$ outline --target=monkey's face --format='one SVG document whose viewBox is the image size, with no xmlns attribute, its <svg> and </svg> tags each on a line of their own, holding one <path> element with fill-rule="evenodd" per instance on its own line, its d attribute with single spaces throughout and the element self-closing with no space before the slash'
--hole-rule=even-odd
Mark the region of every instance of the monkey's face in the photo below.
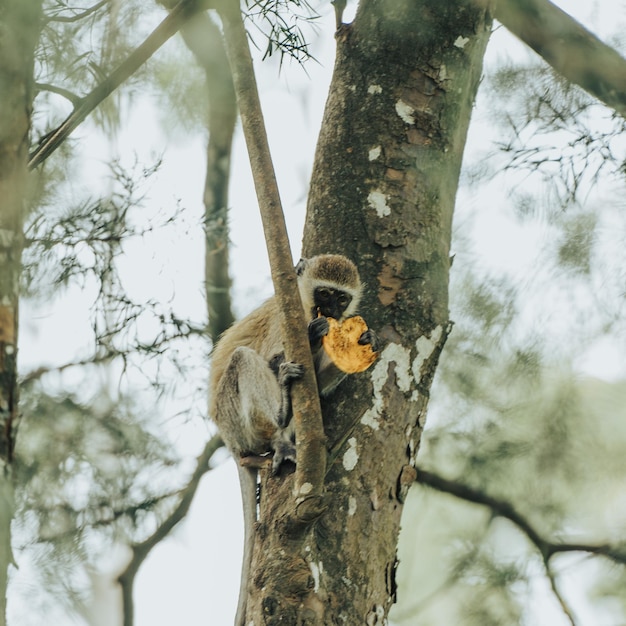
<svg viewBox="0 0 626 626">
<path fill-rule="evenodd" d="M 352 300 L 352 295 L 342 290 L 327 286 L 320 286 L 315 288 L 313 295 L 314 305 L 311 312 L 313 318 L 320 314 L 326 317 L 330 317 L 338 320 L 342 319 Z"/>
</svg>

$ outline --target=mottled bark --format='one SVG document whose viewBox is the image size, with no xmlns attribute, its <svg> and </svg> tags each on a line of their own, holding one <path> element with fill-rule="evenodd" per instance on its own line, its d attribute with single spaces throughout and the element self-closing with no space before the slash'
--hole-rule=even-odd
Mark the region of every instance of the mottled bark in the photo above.
<svg viewBox="0 0 626 626">
<path fill-rule="evenodd" d="M 395 599 L 396 547 L 404 498 L 415 477 L 415 462 L 436 364 L 448 333 L 448 274 L 452 216 L 465 140 L 491 21 L 484 11 L 459 1 L 419 0 L 362 0 L 354 23 L 340 29 L 336 64 L 315 159 L 304 238 L 304 255 L 339 251 L 355 260 L 368 287 L 361 311 L 371 326 L 380 332 L 385 344 L 378 362 L 367 372 L 347 380 L 323 406 L 330 451 L 326 488 L 327 511 L 303 540 L 293 531 L 288 517 L 292 477 L 281 480 L 263 478 L 261 508 L 247 618 L 257 624 L 383 624 Z"/>
<path fill-rule="evenodd" d="M 22 225 L 26 188 L 29 136 L 32 109 L 34 53 L 39 34 L 41 13 L 41 0 L 1 0 L 0 5 L 0 625 L 5 625 L 7 573 L 12 560 L 10 526 L 14 510 L 11 468 L 19 415 L 17 377 L 17 355 L 19 286 L 23 237 Z"/>
</svg>

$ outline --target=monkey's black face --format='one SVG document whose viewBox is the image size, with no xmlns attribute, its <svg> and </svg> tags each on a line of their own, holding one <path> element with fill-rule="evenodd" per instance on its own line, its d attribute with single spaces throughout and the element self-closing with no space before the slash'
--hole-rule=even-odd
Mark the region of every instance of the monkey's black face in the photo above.
<svg viewBox="0 0 626 626">
<path fill-rule="evenodd" d="M 341 319 L 344 313 L 352 300 L 352 296 L 344 291 L 337 289 L 323 286 L 315 288 L 313 296 L 314 302 L 312 313 L 313 319 L 319 313 L 325 317 L 331 317 L 338 320 Z"/>
</svg>

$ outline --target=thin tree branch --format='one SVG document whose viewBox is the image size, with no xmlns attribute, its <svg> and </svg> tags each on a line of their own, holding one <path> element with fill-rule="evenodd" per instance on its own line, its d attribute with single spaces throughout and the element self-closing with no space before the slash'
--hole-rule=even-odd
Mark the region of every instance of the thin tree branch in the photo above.
<svg viewBox="0 0 626 626">
<path fill-rule="evenodd" d="M 87 365 L 94 365 L 108 362 L 120 354 L 111 351 L 108 351 L 101 355 L 75 361 L 69 362 L 56 366 L 42 366 L 30 371 L 20 378 L 19 384 L 23 386 L 27 385 L 41 378 L 45 375 L 52 372 L 59 373 L 67 369 L 74 367 L 79 367 Z"/>
<path fill-rule="evenodd" d="M 79 13 L 76 13 L 70 16 L 55 15 L 48 18 L 47 22 L 67 23 L 71 23 L 79 21 L 85 18 L 94 13 L 104 6 L 110 3 L 111 0 L 101 0 L 101 1 Z"/>
<path fill-rule="evenodd" d="M 132 558 L 125 570 L 119 575 L 118 580 L 122 588 L 124 622 L 124 626 L 133 626 L 134 618 L 134 608 L 132 596 L 135 577 L 140 567 L 152 549 L 167 536 L 170 532 L 187 514 L 203 475 L 210 470 L 209 462 L 214 454 L 223 444 L 221 438 L 217 435 L 210 439 L 197 459 L 196 469 L 193 473 L 187 486 L 182 492 L 182 497 L 178 505 L 150 537 L 138 544 L 131 545 L 132 553 Z"/>
<path fill-rule="evenodd" d="M 323 486 L 325 471 L 325 438 L 311 352 L 307 340 L 306 324 L 296 280 L 286 228 L 260 104 L 252 60 L 238 0 L 221 0 L 218 9 L 224 28 L 226 48 L 229 59 L 261 214 L 280 317 L 284 349 L 287 360 L 301 363 L 305 369 L 304 379 L 293 383 L 293 410 L 296 434 L 297 460 L 295 480 L 296 518 L 303 522 L 309 522 L 319 516 L 323 509 Z"/>
<path fill-rule="evenodd" d="M 626 118 L 626 60 L 611 47 L 605 44 L 570 16 L 547 0 L 497 0 L 495 3 L 494 16 L 509 30 L 536 52 L 560 74 L 612 108 L 622 116 Z M 484 4 L 489 0 L 472 0 Z"/>
<path fill-rule="evenodd" d="M 82 98 L 74 93 L 64 88 L 55 85 L 44 83 L 35 83 L 35 88 L 39 91 L 45 91 L 59 95 L 71 102 L 74 106 L 78 106 L 82 100 Z"/>
<path fill-rule="evenodd" d="M 149 510 L 160 503 L 180 496 L 184 493 L 185 489 L 179 489 L 175 491 L 159 495 L 134 505 L 130 505 L 121 509 L 112 509 L 107 517 L 91 520 L 85 520 L 78 526 L 78 530 L 84 530 L 110 526 L 123 517 L 130 517 L 134 518 L 139 513 Z M 56 543 L 65 539 L 70 538 L 75 540 L 77 528 L 70 528 L 62 532 L 46 534 L 40 534 L 35 541 L 37 543 Z M 78 516 L 81 512 L 65 503 L 62 510 L 74 516 Z M 48 508 L 38 508 L 38 511 L 46 515 L 53 514 L 58 511 L 60 507 L 50 507 Z M 20 546 L 20 549 L 24 549 L 27 544 Z"/>
<path fill-rule="evenodd" d="M 519 528 L 538 549 L 545 561 L 549 559 L 556 554 L 568 552 L 583 552 L 603 556 L 617 563 L 626 565 L 626 553 L 607 544 L 598 545 L 581 543 L 553 542 L 543 537 L 522 514 L 517 511 L 509 502 L 493 497 L 483 492 L 457 482 L 446 479 L 434 473 L 418 468 L 416 481 L 439 491 L 453 495 L 461 499 L 488 507 L 492 510 L 495 515 L 509 520 Z"/>
<path fill-rule="evenodd" d="M 135 344 L 128 349 L 119 350 L 109 346 L 104 352 L 87 358 L 52 366 L 41 366 L 21 376 L 19 380 L 20 385 L 25 386 L 52 372 L 59 373 L 69 368 L 106 363 L 118 357 L 126 358 L 132 354 L 161 354 L 169 343 L 181 339 L 185 339 L 196 336 L 206 337 L 207 333 L 206 327 L 196 327 L 189 325 L 186 330 L 156 338 L 151 343 L 144 342 Z"/>
<path fill-rule="evenodd" d="M 29 157 L 29 169 L 34 169 L 53 153 L 99 104 L 131 76 L 170 38 L 178 31 L 186 20 L 199 11 L 209 7 L 209 0 L 181 0 L 177 5 L 146 39 L 143 43 L 134 50 L 123 63 L 83 98 L 78 105 L 60 126 L 46 136 Z"/>
<path fill-rule="evenodd" d="M 576 623 L 573 612 L 571 608 L 560 591 L 557 584 L 556 577 L 550 565 L 549 560 L 544 559 L 544 565 L 547 577 L 548 577 L 552 591 L 558 602 L 564 614 L 572 626 L 576 626 Z"/>
</svg>

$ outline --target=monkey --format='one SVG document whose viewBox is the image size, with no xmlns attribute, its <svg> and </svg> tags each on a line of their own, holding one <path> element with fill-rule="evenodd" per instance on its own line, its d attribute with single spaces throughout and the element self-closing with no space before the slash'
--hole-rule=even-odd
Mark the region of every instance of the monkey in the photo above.
<svg viewBox="0 0 626 626">
<path fill-rule="evenodd" d="M 254 539 L 254 526 L 257 519 L 257 468 L 245 464 L 246 456 L 273 453 L 272 473 L 276 475 L 285 461 L 296 462 L 290 393 L 291 383 L 303 375 L 302 365 L 285 360 L 276 300 L 273 296 L 247 316 L 230 327 L 219 339 L 212 353 L 209 385 L 210 393 L 210 416 L 216 423 L 222 439 L 237 463 L 244 511 L 244 551 L 239 599 L 235 624 L 241 626 L 245 617 L 247 591 Z M 326 396 L 336 388 L 346 375 L 334 365 L 322 347 L 322 339 L 329 331 L 328 316 L 340 321 L 355 314 L 361 299 L 362 287 L 358 271 L 353 262 L 344 256 L 335 254 L 325 254 L 301 260 L 296 265 L 297 282 L 308 327 L 308 335 L 314 363 L 319 395 Z M 368 329 L 359 338 L 360 344 L 369 344 L 378 351 L 378 339 L 374 330 Z"/>
</svg>

